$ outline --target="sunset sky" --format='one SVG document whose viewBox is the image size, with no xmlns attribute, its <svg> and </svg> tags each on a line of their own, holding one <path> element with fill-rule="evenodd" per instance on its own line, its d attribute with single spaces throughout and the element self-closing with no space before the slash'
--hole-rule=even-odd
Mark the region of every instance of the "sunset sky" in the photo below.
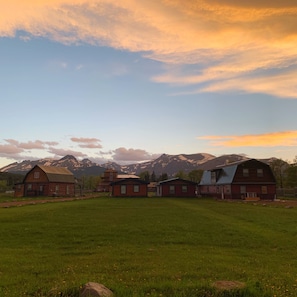
<svg viewBox="0 0 297 297">
<path fill-rule="evenodd" d="M 79 159 L 87 158 L 100 164 L 109 161 L 120 163 L 133 163 L 154 159 L 163 153 L 172 154 L 208 153 L 218 156 L 225 154 L 244 154 L 252 158 L 278 157 L 291 162 L 297 154 L 297 0 L 124 0 L 11 0 L 0 2 L 0 97 L 1 103 L 0 168 L 11 163 L 29 159 L 52 158 L 58 159 L 70 153 Z"/>
</svg>

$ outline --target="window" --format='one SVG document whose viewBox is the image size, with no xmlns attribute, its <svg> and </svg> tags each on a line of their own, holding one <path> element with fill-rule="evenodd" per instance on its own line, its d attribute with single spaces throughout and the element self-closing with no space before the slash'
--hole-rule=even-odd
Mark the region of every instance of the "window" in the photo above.
<svg viewBox="0 0 297 297">
<path fill-rule="evenodd" d="M 66 194 L 69 195 L 70 193 L 70 186 L 68 184 L 66 187 Z"/>
<path fill-rule="evenodd" d="M 134 185 L 134 192 L 137 193 L 139 192 L 139 185 Z"/>
<path fill-rule="evenodd" d="M 169 188 L 169 193 L 171 194 L 175 194 L 175 186 L 174 185 L 170 185 Z"/>
<path fill-rule="evenodd" d="M 126 185 L 121 185 L 121 189 L 119 190 L 121 190 L 121 194 L 126 194 Z"/>
<path fill-rule="evenodd" d="M 261 168 L 259 169 L 257 169 L 257 177 L 263 177 L 263 169 Z"/>
<path fill-rule="evenodd" d="M 243 175 L 244 177 L 248 177 L 249 175 L 249 169 L 247 168 L 243 168 Z"/>
<path fill-rule="evenodd" d="M 32 190 L 32 184 L 28 184 L 27 186 L 27 190 Z"/>
<path fill-rule="evenodd" d="M 217 172 L 213 171 L 211 173 L 211 183 L 216 183 L 217 179 L 216 178 L 216 173 Z"/>
<path fill-rule="evenodd" d="M 187 185 L 183 185 L 182 188 L 182 193 L 187 193 L 188 191 L 188 189 Z"/>
<path fill-rule="evenodd" d="M 40 172 L 39 171 L 35 171 L 34 174 L 34 179 L 39 179 L 40 177 Z"/>
<path fill-rule="evenodd" d="M 262 194 L 267 194 L 267 186 L 262 186 L 261 191 L 262 189 Z"/>
</svg>

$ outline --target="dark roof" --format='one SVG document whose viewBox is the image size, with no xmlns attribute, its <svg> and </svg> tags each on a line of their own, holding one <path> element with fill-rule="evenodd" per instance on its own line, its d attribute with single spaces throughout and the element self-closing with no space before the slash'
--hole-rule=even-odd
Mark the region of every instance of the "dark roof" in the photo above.
<svg viewBox="0 0 297 297">
<path fill-rule="evenodd" d="M 46 175 L 50 183 L 51 182 L 59 182 L 74 183 L 75 181 L 74 174 L 65 167 L 43 166 L 45 165 L 36 165 L 32 170 L 36 167 L 39 167 Z"/>
<path fill-rule="evenodd" d="M 158 185 L 159 185 L 172 182 L 175 181 L 179 181 L 189 184 L 197 184 L 196 182 L 188 180 L 182 179 L 178 177 L 174 178 L 173 178 L 165 180 L 158 182 L 157 186 Z"/>
<path fill-rule="evenodd" d="M 128 181 L 132 181 L 136 184 L 149 184 L 149 182 L 136 178 L 123 178 L 125 179 L 121 179 L 110 183 L 110 185 L 122 184 Z"/>
<path fill-rule="evenodd" d="M 212 184 L 211 179 L 211 172 L 216 171 L 216 170 L 219 171 L 219 175 L 215 184 L 217 185 L 224 184 L 228 184 L 232 183 L 233 180 L 238 166 L 238 164 L 236 165 L 222 167 L 219 169 L 207 171 L 204 171 L 200 182 L 199 184 L 202 185 L 207 185 Z"/>
</svg>

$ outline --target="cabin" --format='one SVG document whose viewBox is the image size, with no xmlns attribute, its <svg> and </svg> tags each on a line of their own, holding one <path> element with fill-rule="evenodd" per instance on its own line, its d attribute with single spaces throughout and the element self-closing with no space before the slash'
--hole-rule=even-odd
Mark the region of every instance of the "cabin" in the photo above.
<svg viewBox="0 0 297 297">
<path fill-rule="evenodd" d="M 256 159 L 250 159 L 215 167 L 211 170 L 204 171 L 202 178 L 199 184 L 199 195 L 206 196 L 210 196 L 223 199 L 240 199 L 256 201 L 261 199 L 266 200 L 272 200 L 276 198 L 276 181 L 273 173 L 269 165 Z"/>
<path fill-rule="evenodd" d="M 50 166 L 36 165 L 26 174 L 22 183 L 15 186 L 15 197 L 40 196 L 75 196 L 75 180 L 74 176 L 67 168 L 63 167 L 56 167 Z"/>
<path fill-rule="evenodd" d="M 132 178 L 125 178 L 112 182 L 110 186 L 111 188 L 111 196 L 116 197 L 147 197 L 148 195 L 148 182 L 144 181 L 140 179 Z"/>
<path fill-rule="evenodd" d="M 197 190 L 198 184 L 195 182 L 189 180 L 185 180 L 180 178 L 171 178 L 173 179 L 169 179 L 161 181 L 156 185 L 157 189 L 157 196 L 168 197 L 195 197 L 197 194 Z"/>
</svg>

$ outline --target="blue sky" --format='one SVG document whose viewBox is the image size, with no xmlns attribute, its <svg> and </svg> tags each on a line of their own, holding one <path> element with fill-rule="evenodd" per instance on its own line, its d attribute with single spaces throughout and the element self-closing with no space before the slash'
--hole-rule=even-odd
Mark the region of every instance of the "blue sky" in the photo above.
<svg viewBox="0 0 297 297">
<path fill-rule="evenodd" d="M 291 162 L 297 154 L 297 79 L 297 4 L 291 1 L 256 1 L 234 1 L 230 0 L 214 1 L 144 1 L 124 0 L 119 3 L 107 0 L 79 0 L 25 1 L 13 0 L 0 6 L 4 17 L 0 21 L 0 91 L 1 109 L 0 168 L 13 162 L 27 159 L 58 158 L 71 154 L 79 159 L 88 158 L 100 164 L 110 161 L 121 163 L 133 163 L 154 159 L 163 153 L 172 154 L 210 153 L 216 156 L 234 153 L 256 158 L 278 157 Z"/>
</svg>

